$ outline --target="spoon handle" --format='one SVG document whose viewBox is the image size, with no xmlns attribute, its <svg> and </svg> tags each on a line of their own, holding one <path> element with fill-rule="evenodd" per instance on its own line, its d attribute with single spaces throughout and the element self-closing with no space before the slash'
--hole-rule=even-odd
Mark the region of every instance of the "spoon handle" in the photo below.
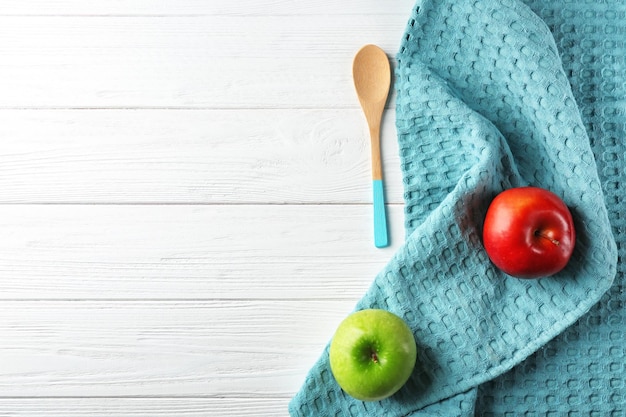
<svg viewBox="0 0 626 417">
<path fill-rule="evenodd" d="M 370 129 L 371 141 L 373 190 L 374 230 L 374 243 L 377 248 L 387 247 L 389 244 L 387 226 L 384 192 L 384 187 L 382 175 L 382 164 L 380 146 L 380 122 L 375 120 Z"/>
<path fill-rule="evenodd" d="M 388 237 L 386 216 L 384 194 L 384 188 L 382 179 L 373 179 L 373 198 L 374 220 L 374 241 L 376 248 L 382 248 L 388 246 Z"/>
</svg>

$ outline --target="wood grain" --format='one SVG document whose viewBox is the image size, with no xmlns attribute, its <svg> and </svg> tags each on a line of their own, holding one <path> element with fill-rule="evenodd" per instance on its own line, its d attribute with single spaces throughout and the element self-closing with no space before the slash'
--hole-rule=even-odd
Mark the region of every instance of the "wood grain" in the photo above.
<svg viewBox="0 0 626 417">
<path fill-rule="evenodd" d="M 345 87 L 350 81 L 343 59 L 330 59 L 315 73 L 318 58 L 296 57 L 287 62 L 277 62 L 273 59 L 253 57 L 243 60 L 235 57 L 221 59 L 219 68 L 205 63 L 213 58 L 209 55 L 201 57 L 192 52 L 184 56 L 172 51 L 173 57 L 164 62 L 160 51 L 146 57 L 144 51 L 128 51 L 111 60 L 98 53 L 87 57 L 85 63 L 75 64 L 49 62 L 42 63 L 45 70 L 31 63 L 22 63 L 18 66 L 0 66 L 0 87 L 10 94 L 0 96 L 0 108 L 16 109 L 133 108 L 184 109 L 188 108 L 209 109 L 287 109 L 291 108 L 312 109 L 328 108 L 333 109 L 354 108 L 354 98 L 351 90 Z M 54 51 L 31 50 L 28 55 L 57 55 Z M 89 52 L 77 50 L 72 55 L 89 55 Z M 183 68 L 176 64 L 185 61 L 191 61 Z M 125 67 L 118 66 L 117 61 L 125 61 Z M 320 78 L 328 81 L 324 85 L 319 85 Z M 14 61 L 20 58 L 13 57 L 8 58 Z M 249 73 L 253 67 L 254 77 Z M 108 73 L 105 78 L 100 73 Z"/>
<path fill-rule="evenodd" d="M 117 299 L 136 300 L 172 299 L 251 300 L 296 299 L 333 300 L 359 297 L 403 241 L 402 206 L 389 207 L 392 246 L 383 250 L 373 248 L 370 205 L 239 205 L 235 206 L 145 205 L 0 205 L 0 228 L 4 237 L 0 241 L 0 299 L 10 300 L 57 299 Z"/>
<path fill-rule="evenodd" d="M 357 104 L 356 109 L 334 110 L 164 110 L 0 110 L 0 159 L 0 203 L 14 203 L 225 204 L 338 204 L 368 204 L 371 200 L 369 139 L 366 121 Z M 395 111 L 385 113 L 382 136 L 387 198 L 390 203 L 401 204 L 403 200 L 398 148 L 394 123 Z"/>
<path fill-rule="evenodd" d="M 70 398 L 0 398 L 0 405 L 3 415 L 14 417 L 41 416 L 56 417 L 167 417 L 175 416 L 196 417 L 216 416 L 235 417 L 274 417 L 286 414 L 288 398 L 199 398 L 195 397 L 169 398 L 158 397 L 146 398 L 94 397 L 89 398 L 79 397 Z"/>
<path fill-rule="evenodd" d="M 97 0 L 30 0 L 26 3 L 22 0 L 4 0 L 0 15 L 63 15 L 82 16 L 105 15 L 143 16 L 148 15 L 181 16 L 199 15 L 208 16 L 233 15 L 272 16 L 276 15 L 292 17 L 314 15 L 323 16 L 330 15 L 349 15 L 362 14 L 375 16 L 382 15 L 407 13 L 413 6 L 415 0 L 397 0 L 391 3 L 377 1 L 345 0 L 341 2 L 330 0 L 242 0 L 235 2 L 228 0 L 187 0 L 165 1 L 141 0 L 111 0 L 104 2 Z"/>
<path fill-rule="evenodd" d="M 405 23 L 396 15 L 343 17 L 331 16 L 303 16 L 295 20 L 289 16 L 250 16 L 150 17 L 0 16 L 0 33 L 3 62 L 0 66 L 0 107 L 7 108 L 156 108 L 356 108 L 358 104 L 353 89 L 351 75 L 352 56 L 365 41 L 379 39 L 379 45 L 393 54 L 398 49 Z"/>
<path fill-rule="evenodd" d="M 4 301 L 0 306 L 0 332 L 3 336 L 2 365 L 0 372 L 0 391 L 3 397 L 62 397 L 109 396 L 113 397 L 172 396 L 247 398 L 287 398 L 301 384 L 307 371 L 320 354 L 342 318 L 351 311 L 351 300 L 243 301 L 214 300 L 178 302 L 156 301 L 123 302 L 110 300 L 101 302 L 83 301 Z"/>
</svg>

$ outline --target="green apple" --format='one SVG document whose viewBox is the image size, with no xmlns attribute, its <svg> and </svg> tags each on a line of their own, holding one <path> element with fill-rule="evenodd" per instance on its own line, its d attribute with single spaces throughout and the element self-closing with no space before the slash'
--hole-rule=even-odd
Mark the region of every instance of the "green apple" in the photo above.
<svg viewBox="0 0 626 417">
<path fill-rule="evenodd" d="M 367 309 L 353 313 L 340 323 L 331 341 L 329 355 L 331 370 L 339 386 L 347 393 L 358 400 L 367 401 L 378 401 L 393 395 L 405 384 L 412 372 L 416 362 L 417 352 L 415 340 L 412 332 L 403 319 L 388 311 L 379 309 Z"/>
</svg>

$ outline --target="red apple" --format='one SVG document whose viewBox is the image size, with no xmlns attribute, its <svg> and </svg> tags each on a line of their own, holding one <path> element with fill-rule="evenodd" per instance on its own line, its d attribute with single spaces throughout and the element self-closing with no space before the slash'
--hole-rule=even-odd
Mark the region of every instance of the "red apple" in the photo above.
<svg viewBox="0 0 626 417">
<path fill-rule="evenodd" d="M 506 190 L 496 196 L 488 208 L 483 227 L 483 243 L 488 256 L 495 265 L 507 274 L 519 278 L 536 278 L 550 276 L 562 270 L 569 261 L 575 245 L 575 231 L 571 213 L 563 201 L 553 192 L 537 187 L 520 187 Z"/>
</svg>

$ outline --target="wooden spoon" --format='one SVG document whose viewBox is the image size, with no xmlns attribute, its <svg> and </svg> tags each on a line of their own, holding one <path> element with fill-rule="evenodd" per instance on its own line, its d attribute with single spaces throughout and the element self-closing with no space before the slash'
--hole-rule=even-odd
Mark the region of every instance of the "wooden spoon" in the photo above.
<svg viewBox="0 0 626 417">
<path fill-rule="evenodd" d="M 380 150 L 380 126 L 391 83 L 391 71 L 389 61 L 384 51 L 378 47 L 370 44 L 363 47 L 357 52 L 353 62 L 353 75 L 354 83 L 359 100 L 369 126 L 371 146 L 372 165 L 374 220 L 374 234 L 375 246 L 381 248 L 389 245 L 386 219 L 381 155 Z"/>
</svg>

